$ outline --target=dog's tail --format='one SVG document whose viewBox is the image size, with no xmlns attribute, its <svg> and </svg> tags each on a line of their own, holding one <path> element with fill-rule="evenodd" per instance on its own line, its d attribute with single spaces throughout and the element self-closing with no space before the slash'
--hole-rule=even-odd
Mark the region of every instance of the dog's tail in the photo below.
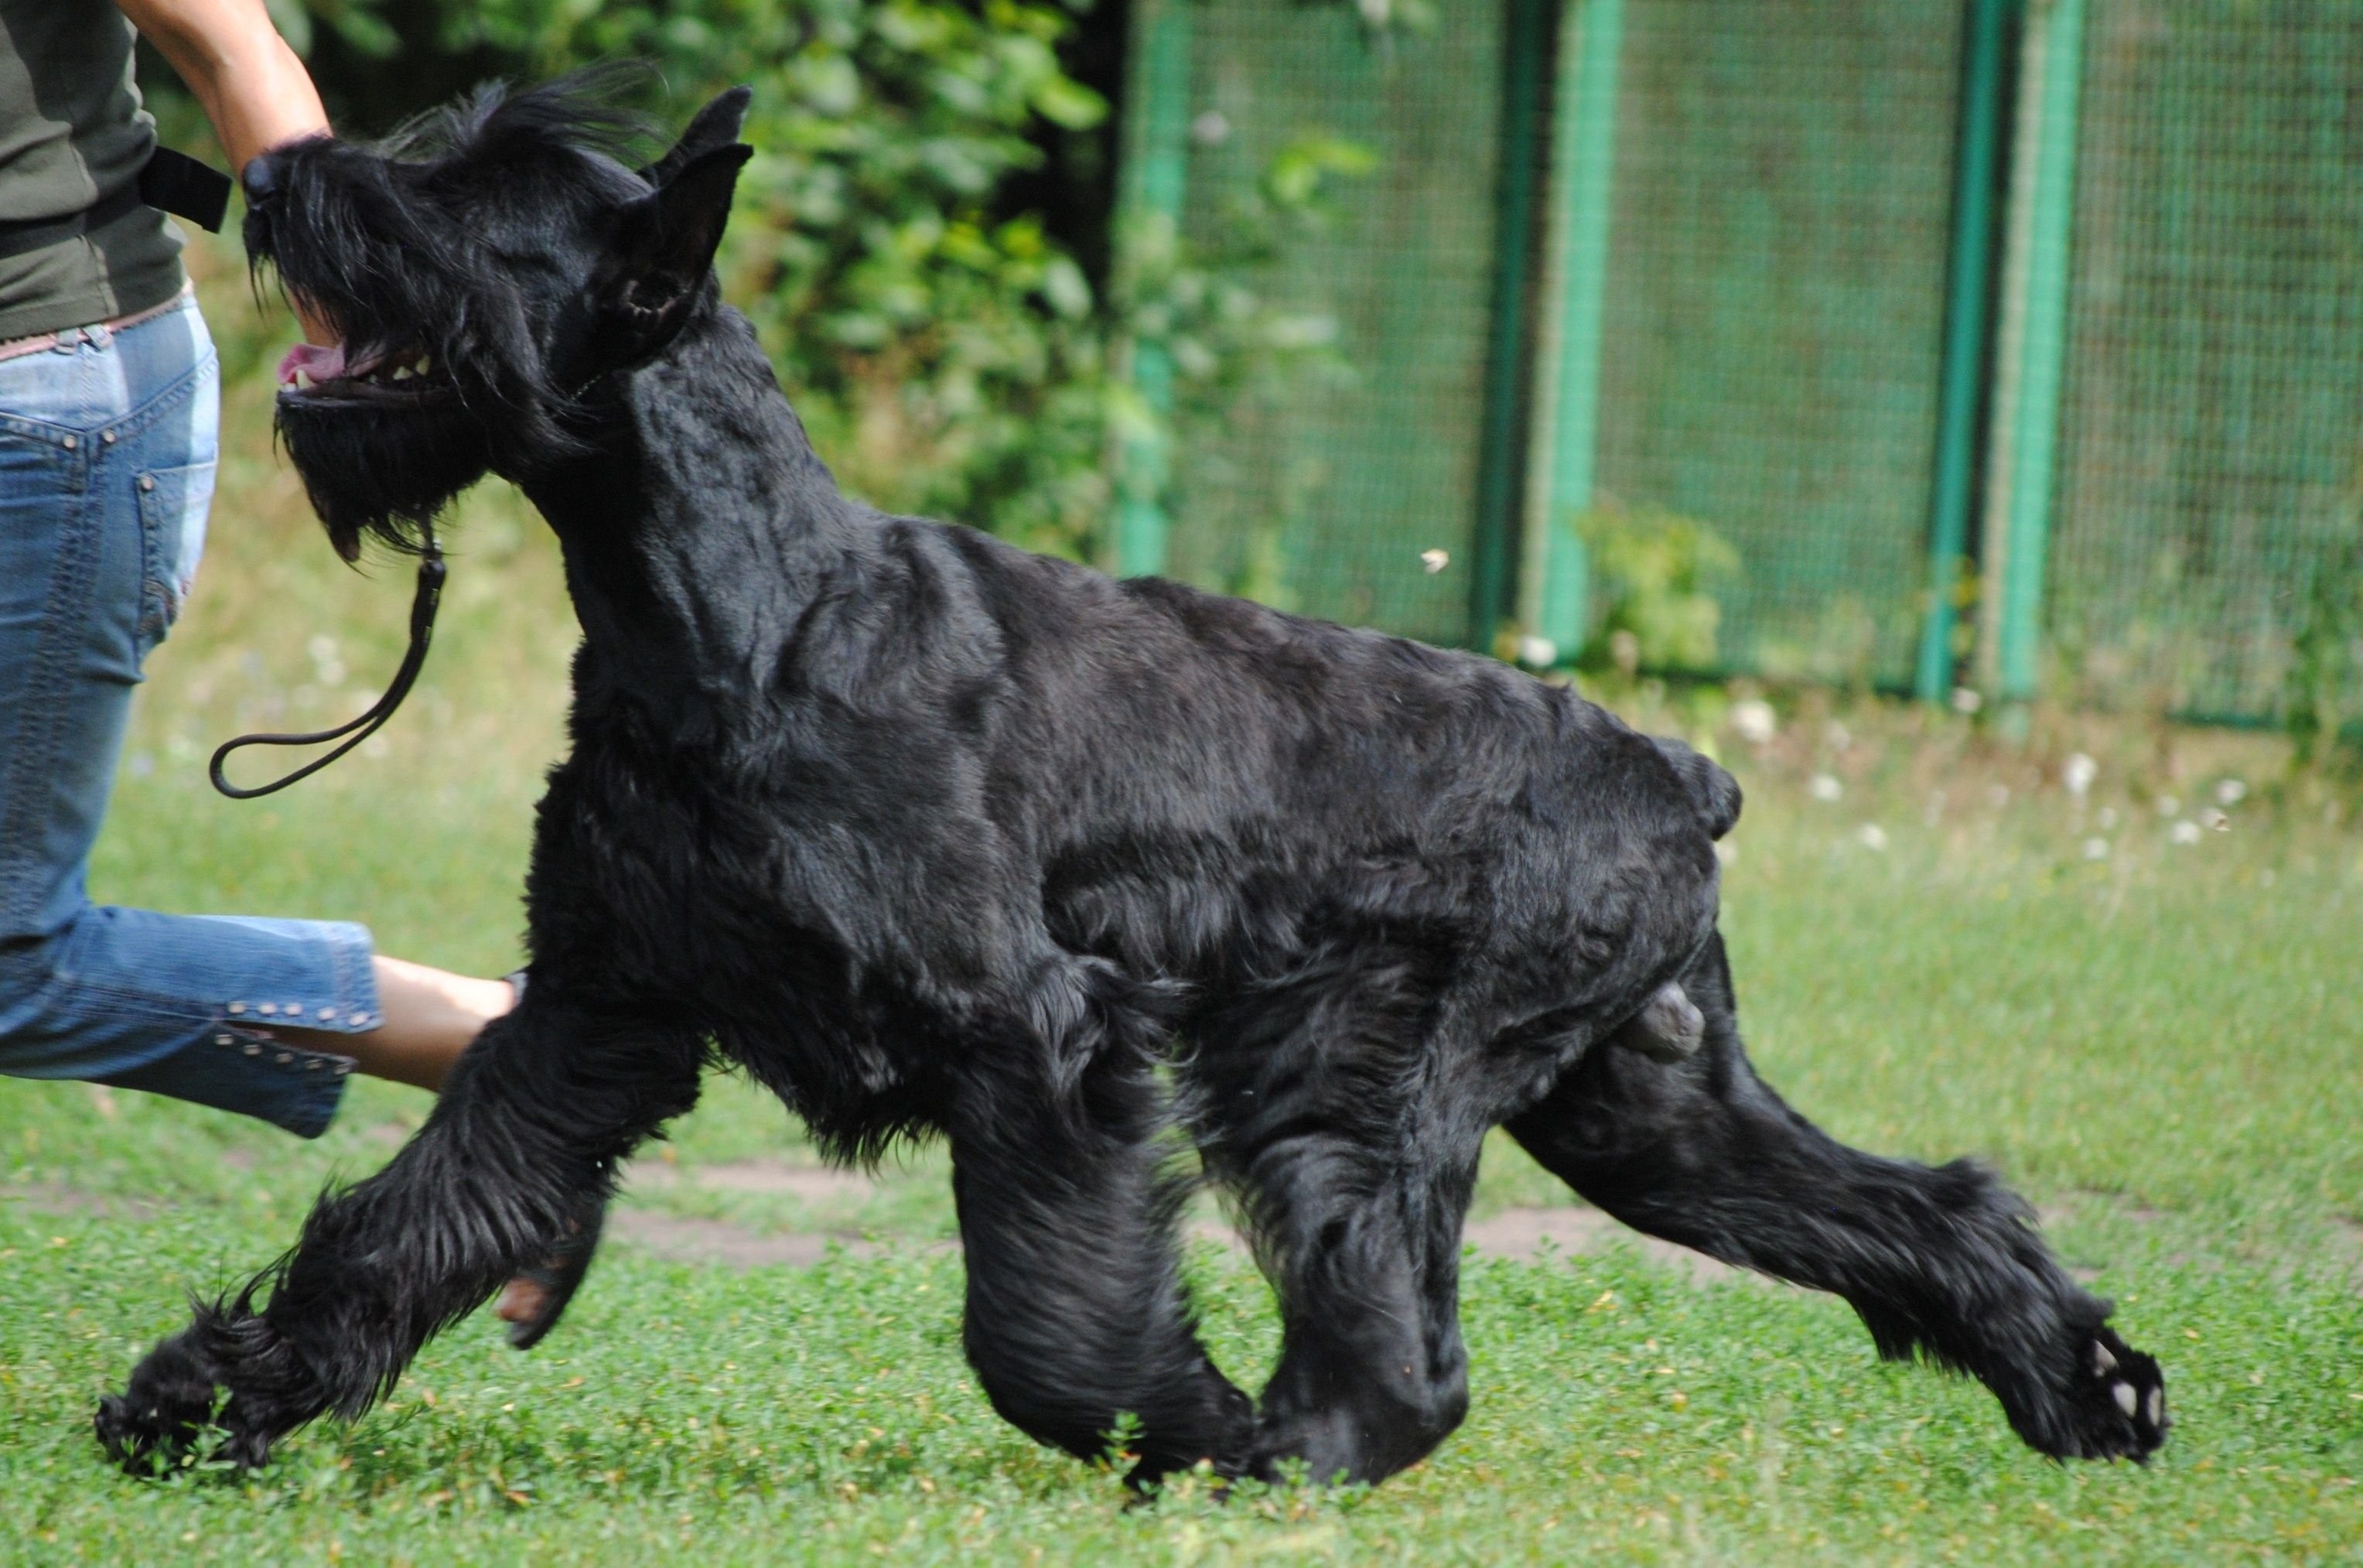
<svg viewBox="0 0 2363 1568">
<path fill-rule="evenodd" d="M 1651 736 L 1651 740 L 1673 769 L 1692 804 L 1693 811 L 1713 840 L 1721 840 L 1736 822 L 1742 808 L 1742 791 L 1732 775 L 1719 765 L 1681 741 Z"/>
</svg>

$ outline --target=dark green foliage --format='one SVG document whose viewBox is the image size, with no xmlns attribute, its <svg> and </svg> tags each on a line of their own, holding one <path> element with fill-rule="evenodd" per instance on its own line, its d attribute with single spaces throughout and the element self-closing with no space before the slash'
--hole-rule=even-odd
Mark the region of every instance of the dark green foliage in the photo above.
<svg viewBox="0 0 2363 1568">
<path fill-rule="evenodd" d="M 1327 137 L 1291 145 L 1216 239 L 1193 246 L 1117 231 L 1113 216 L 1115 132 L 1108 98 L 1121 82 L 1122 8 L 996 0 L 682 0 L 587 7 L 554 0 L 273 0 L 283 29 L 306 53 L 339 128 L 372 135 L 485 77 L 538 80 L 594 62 L 644 61 L 639 105 L 662 123 L 735 82 L 756 89 L 746 137 L 761 154 L 745 172 L 722 267 L 729 295 L 750 315 L 818 447 L 849 490 L 883 507 L 970 523 L 1040 550 L 1093 558 L 1111 504 L 1110 456 L 1127 420 L 1218 418 L 1241 384 L 1303 362 L 1328 336 L 1321 323 L 1275 311 L 1253 285 L 1302 216 L 1318 208 L 1326 175 L 1358 172 L 1369 155 Z M 1152 415 L 1125 382 L 1126 345 L 1142 337 L 1168 343 L 1179 373 L 1171 413 Z M 200 142 L 204 128 L 152 57 L 143 71 L 170 139 Z"/>
</svg>

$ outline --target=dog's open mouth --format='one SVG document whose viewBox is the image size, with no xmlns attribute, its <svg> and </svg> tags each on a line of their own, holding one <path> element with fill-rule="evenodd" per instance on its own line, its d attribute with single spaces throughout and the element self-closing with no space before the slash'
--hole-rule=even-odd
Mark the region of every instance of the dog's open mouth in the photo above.
<svg viewBox="0 0 2363 1568">
<path fill-rule="evenodd" d="M 283 357 L 277 370 L 282 399 L 309 406 L 414 404 L 440 400 L 454 391 L 450 381 L 424 349 L 378 351 L 349 359 L 342 345 L 326 347 L 300 342 Z"/>
</svg>

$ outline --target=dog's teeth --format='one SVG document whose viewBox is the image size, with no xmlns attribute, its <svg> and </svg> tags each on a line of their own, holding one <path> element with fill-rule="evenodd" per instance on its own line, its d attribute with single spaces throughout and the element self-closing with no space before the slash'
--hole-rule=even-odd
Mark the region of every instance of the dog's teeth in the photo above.
<svg viewBox="0 0 2363 1568">
<path fill-rule="evenodd" d="M 2163 1426 L 2163 1399 L 2161 1388 L 2154 1387 L 2147 1395 L 2147 1413 L 2149 1423 L 2153 1426 Z"/>
<path fill-rule="evenodd" d="M 2104 1344 L 2096 1341 L 2092 1347 L 2093 1366 L 2096 1374 L 2104 1375 L 2117 1368 L 2119 1362 Z"/>
<path fill-rule="evenodd" d="M 2139 1402 L 2137 1393 L 2130 1384 L 2120 1382 L 2113 1385 L 2112 1392 L 2114 1401 L 2124 1416 L 2131 1418 L 2135 1416 Z"/>
</svg>

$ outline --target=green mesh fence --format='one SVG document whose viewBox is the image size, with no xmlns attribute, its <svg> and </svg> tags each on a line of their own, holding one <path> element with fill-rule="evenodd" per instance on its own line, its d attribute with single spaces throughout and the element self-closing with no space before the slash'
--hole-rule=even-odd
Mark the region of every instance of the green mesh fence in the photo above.
<svg viewBox="0 0 2363 1568">
<path fill-rule="evenodd" d="M 1444 642 L 1481 640 L 1469 620 L 1484 467 L 1489 340 L 1503 281 L 1532 261 L 1537 313 L 1533 475 L 1570 474 L 1549 443 L 1569 428 L 1591 458 L 1576 492 L 1616 514 L 1671 514 L 1709 527 L 1737 550 L 1713 663 L 1724 669 L 1908 684 L 1930 583 L 1928 544 L 1968 0 L 1621 0 L 1595 394 L 1577 420 L 1555 373 L 1562 250 L 1537 244 L 1532 257 L 1498 257 L 1508 0 L 1437 6 L 1437 25 L 1387 45 L 1372 42 L 1350 6 L 1295 0 L 1163 0 L 1190 6 L 1185 232 L 1216 240 L 1275 155 L 1299 138 L 1345 138 L 1377 155 L 1377 170 L 1340 191 L 1331 227 L 1297 239 L 1267 286 L 1337 325 L 1339 376 L 1252 398 L 1174 456 L 1167 568 L 1208 585 Z M 2025 554 L 2002 603 L 2002 647 L 2047 651 L 2071 691 L 2258 719 L 2302 701 L 2363 715 L 2363 0 L 2032 0 L 2029 46 L 2054 37 L 2057 55 L 2001 121 L 2023 190 L 2032 170 L 2057 166 L 2059 215 L 2029 267 L 2023 235 L 2007 250 L 1991 327 L 2002 365 L 2060 366 L 2014 337 L 2026 321 L 2058 321 L 2065 370 L 2030 388 L 2015 369 L 1992 397 L 1985 565 L 2002 562 L 2003 524 Z M 2037 660 L 2018 657 L 2002 685 L 2033 688 Z M 1547 545 L 1570 520 L 1532 513 Z M 1549 125 L 1513 128 L 1550 147 Z"/>
<path fill-rule="evenodd" d="M 1925 541 L 1940 363 L 1962 7 L 1936 0 L 1627 0 L 1604 321 L 1597 495 L 1603 503 L 1672 512 L 1711 526 L 1740 552 L 1739 576 L 1720 592 L 1725 616 L 1716 661 L 1727 667 L 1903 684 L 1910 678 L 1926 571 Z"/>
<path fill-rule="evenodd" d="M 2047 615 L 2054 649 L 2089 694 L 2158 702 L 2212 716 L 2271 717 L 2283 710 L 2309 635 L 2340 630 L 2319 624 L 2326 601 L 2354 598 L 2355 584 L 2316 581 L 2320 570 L 2352 572 L 2358 456 L 2363 454 L 2363 3 L 2341 0 L 2092 0 L 2086 40 L 2068 354 Z"/>
<path fill-rule="evenodd" d="M 1289 144 L 1312 137 L 1343 138 L 1377 154 L 1376 167 L 1342 188 L 1327 228 L 1292 239 L 1281 263 L 1258 284 L 1279 303 L 1336 322 L 1337 373 L 1293 380 L 1284 395 L 1246 398 L 1223 430 L 1185 444 L 1174 464 L 1169 573 L 1208 587 L 1246 592 L 1304 612 L 1448 643 L 1467 641 L 1493 267 L 1503 10 L 1492 3 L 1451 6 L 1448 24 L 1392 44 L 1368 36 L 1351 6 L 1270 0 L 1207 0 L 1193 6 L 1191 81 L 1192 144 L 1183 234 L 1210 244 L 1227 237 L 1239 203 Z M 1449 564 L 1431 573 L 1421 558 L 1442 549 Z"/>
</svg>

